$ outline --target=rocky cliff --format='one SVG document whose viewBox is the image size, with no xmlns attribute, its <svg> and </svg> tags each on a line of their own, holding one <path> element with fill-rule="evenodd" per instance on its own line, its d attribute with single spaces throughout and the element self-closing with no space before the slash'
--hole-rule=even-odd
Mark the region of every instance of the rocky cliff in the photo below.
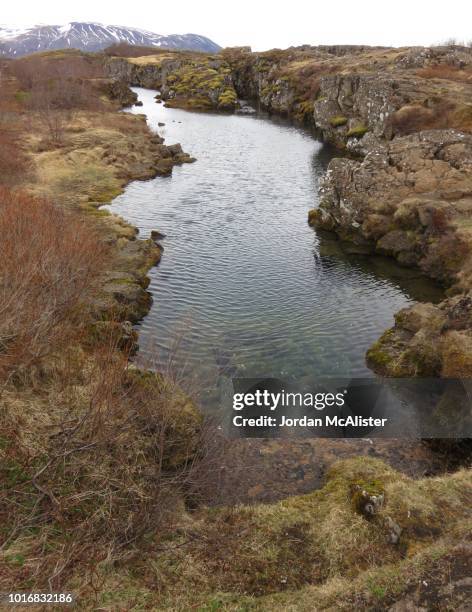
<svg viewBox="0 0 472 612">
<path fill-rule="evenodd" d="M 106 61 L 106 70 L 109 77 L 115 81 L 120 81 L 131 85 L 160 90 L 160 96 L 159 100 L 163 100 L 167 106 L 196 110 L 209 110 L 232 111 L 237 107 L 237 96 L 234 87 L 230 68 L 227 62 L 222 58 L 203 54 L 173 53 L 164 52 L 156 55 L 134 58 L 111 58 Z"/>
<path fill-rule="evenodd" d="M 450 297 L 437 306 L 420 304 L 396 314 L 396 328 L 387 332 L 368 354 L 368 364 L 383 374 L 403 376 L 420 375 L 466 376 L 472 372 L 471 330 L 472 322 L 472 301 L 469 296 L 472 278 L 472 136 L 452 130 L 431 130 L 395 139 L 388 143 L 365 137 L 366 156 L 361 160 L 335 158 L 330 164 L 320 190 L 320 206 L 309 214 L 310 223 L 319 228 L 337 232 L 341 240 L 352 242 L 365 252 L 375 252 L 394 257 L 402 265 L 419 267 L 424 273 L 443 282 L 449 288 Z"/>
</svg>

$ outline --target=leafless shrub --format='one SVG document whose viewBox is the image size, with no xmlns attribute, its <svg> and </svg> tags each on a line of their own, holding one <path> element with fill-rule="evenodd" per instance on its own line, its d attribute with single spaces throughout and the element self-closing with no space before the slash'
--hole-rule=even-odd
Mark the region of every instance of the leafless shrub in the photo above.
<svg viewBox="0 0 472 612">
<path fill-rule="evenodd" d="M 86 300 L 94 289 L 94 284 L 101 262 L 105 256 L 105 250 L 94 230 L 78 215 L 64 210 L 48 201 L 4 188 L 0 190 L 0 310 L 0 377 L 4 378 L 11 373 L 26 373 L 65 343 L 77 330 L 83 320 Z"/>
<path fill-rule="evenodd" d="M 61 144 L 66 123 L 72 118 L 72 114 L 78 110 L 101 110 L 101 105 L 98 82 L 104 77 L 101 62 L 82 54 L 61 52 L 58 56 L 52 55 L 38 55 L 19 59 L 11 64 L 10 70 L 18 82 L 24 95 L 24 103 L 29 109 L 38 113 L 40 119 L 48 133 L 51 141 L 56 145 Z"/>
</svg>

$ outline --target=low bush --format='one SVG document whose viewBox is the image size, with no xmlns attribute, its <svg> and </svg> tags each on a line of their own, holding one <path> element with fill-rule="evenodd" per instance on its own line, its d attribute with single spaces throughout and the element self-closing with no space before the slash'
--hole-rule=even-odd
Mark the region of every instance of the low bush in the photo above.
<svg viewBox="0 0 472 612">
<path fill-rule="evenodd" d="M 128 58 L 141 57 L 152 55 L 166 54 L 168 51 L 167 49 L 137 45 L 131 45 L 124 42 L 120 42 L 108 47 L 103 51 L 105 55 L 113 57 L 124 57 Z M 172 50 L 173 53 L 176 53 L 176 50 Z"/>
<path fill-rule="evenodd" d="M 32 197 L 28 194 L 3 188 L 0 192 L 0 270 L 0 376 L 4 378 L 11 373 L 26 375 L 46 357 L 55 352 L 77 333 L 86 316 L 86 302 L 95 288 L 95 283 L 105 256 L 105 249 L 95 231 L 77 214 L 68 212 L 46 200 Z"/>
</svg>

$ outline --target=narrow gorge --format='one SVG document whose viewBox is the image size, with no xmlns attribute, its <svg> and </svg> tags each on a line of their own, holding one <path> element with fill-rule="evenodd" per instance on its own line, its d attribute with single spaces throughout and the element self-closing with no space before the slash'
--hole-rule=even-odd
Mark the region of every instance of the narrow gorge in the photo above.
<svg viewBox="0 0 472 612">
<path fill-rule="evenodd" d="M 428 376 L 467 377 L 472 371 L 471 336 L 471 219 L 472 107 L 470 103 L 472 55 L 469 47 L 450 47 L 393 49 L 378 47 L 306 47 L 252 54 L 248 48 L 225 49 L 217 56 L 163 53 L 135 58 L 112 57 L 107 64 L 107 73 L 128 92 L 127 85 L 159 89 L 158 102 L 170 108 L 243 113 L 251 112 L 244 99 L 272 115 L 286 117 L 313 131 L 314 136 L 344 151 L 342 158 L 334 155 L 319 183 L 319 205 L 308 213 L 310 225 L 337 234 L 340 250 L 365 254 L 375 253 L 395 258 L 402 267 L 416 269 L 446 287 L 448 297 L 435 305 L 427 299 L 396 312 L 395 325 L 367 350 L 367 363 L 375 371 L 386 376 Z"/>
</svg>

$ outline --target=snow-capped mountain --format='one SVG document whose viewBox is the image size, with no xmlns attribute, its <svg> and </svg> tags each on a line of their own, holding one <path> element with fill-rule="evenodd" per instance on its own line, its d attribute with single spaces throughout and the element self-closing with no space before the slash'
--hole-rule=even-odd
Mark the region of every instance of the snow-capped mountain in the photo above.
<svg viewBox="0 0 472 612">
<path fill-rule="evenodd" d="M 71 22 L 65 25 L 38 25 L 27 27 L 0 26 L 0 55 L 11 57 L 18 57 L 39 51 L 67 48 L 75 48 L 87 51 L 98 51 L 116 43 L 125 42 L 134 45 L 139 45 L 212 52 L 216 52 L 220 50 L 219 46 L 208 38 L 195 34 L 173 35 L 166 36 L 139 29 L 88 22 Z"/>
</svg>

